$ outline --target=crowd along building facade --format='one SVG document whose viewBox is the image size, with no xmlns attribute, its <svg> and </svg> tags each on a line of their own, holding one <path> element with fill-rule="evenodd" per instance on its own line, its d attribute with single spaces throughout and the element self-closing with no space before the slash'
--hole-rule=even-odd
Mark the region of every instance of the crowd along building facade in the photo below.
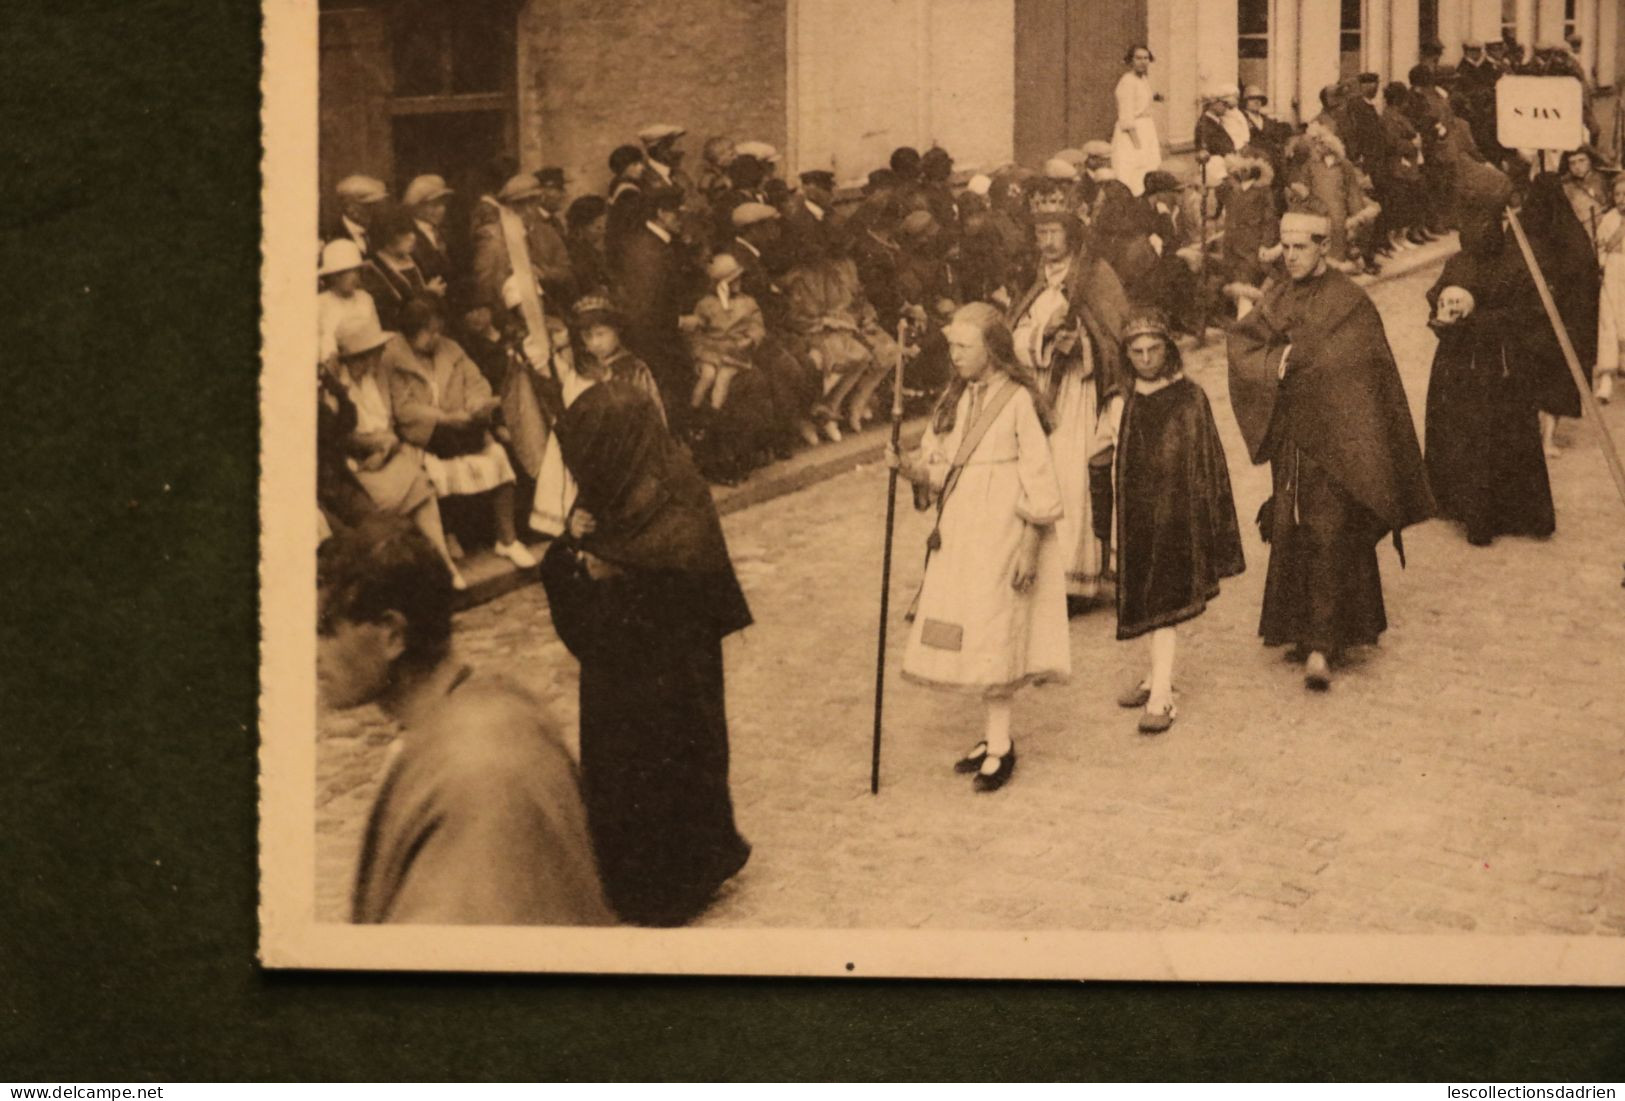
<svg viewBox="0 0 1625 1101">
<path fill-rule="evenodd" d="M 342 175 L 365 171 L 399 190 L 415 173 L 440 172 L 464 187 L 494 154 L 510 155 L 526 168 L 558 163 L 570 173 L 572 191 L 602 188 L 609 152 L 651 121 L 686 126 L 693 158 L 709 135 L 765 141 L 783 151 L 786 173 L 821 167 L 854 184 L 900 145 L 945 146 L 964 170 L 1015 160 L 1037 164 L 1056 150 L 1110 134 L 1124 51 L 1136 41 L 1153 50 L 1159 131 L 1174 150 L 1190 146 L 1202 91 L 1221 84 L 1258 85 L 1270 96 L 1272 113 L 1293 122 L 1316 114 L 1320 87 L 1364 70 L 1403 80 L 1425 39 L 1437 37 L 1453 63 L 1465 38 L 1498 38 L 1505 27 L 1529 44 L 1579 34 L 1587 66 L 1606 87 L 1625 73 L 1620 0 L 681 0 L 319 0 L 321 185 L 324 196 Z"/>
</svg>

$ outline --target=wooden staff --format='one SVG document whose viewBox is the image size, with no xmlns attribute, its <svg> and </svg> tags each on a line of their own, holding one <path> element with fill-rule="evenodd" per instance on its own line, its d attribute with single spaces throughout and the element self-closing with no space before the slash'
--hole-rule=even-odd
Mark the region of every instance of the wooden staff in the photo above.
<svg viewBox="0 0 1625 1101">
<path fill-rule="evenodd" d="M 1596 429 L 1621 502 L 1625 505 L 1625 472 L 1598 404 L 1587 381 L 1546 279 L 1534 254 L 1516 211 L 1509 207 L 1506 213 L 1549 320 L 1556 334 L 1567 365 L 1580 395 L 1587 419 Z"/>
<path fill-rule="evenodd" d="M 1198 166 L 1200 191 L 1199 225 L 1198 292 L 1198 331 L 1196 339 L 1197 346 L 1205 346 L 1209 315 L 1209 288 L 1207 284 L 1208 211 L 1209 193 L 1207 165 L 1212 156 L 1204 149 L 1198 149 L 1196 156 Z"/>
<path fill-rule="evenodd" d="M 900 468 L 892 466 L 889 475 L 877 649 L 875 702 L 871 770 L 871 794 L 878 794 L 879 787 L 883 720 L 884 677 L 889 610 L 889 602 L 897 487 Z M 899 452 L 903 416 L 904 374 L 906 321 L 899 320 L 897 332 L 897 359 L 891 415 L 890 446 L 893 452 Z"/>
</svg>

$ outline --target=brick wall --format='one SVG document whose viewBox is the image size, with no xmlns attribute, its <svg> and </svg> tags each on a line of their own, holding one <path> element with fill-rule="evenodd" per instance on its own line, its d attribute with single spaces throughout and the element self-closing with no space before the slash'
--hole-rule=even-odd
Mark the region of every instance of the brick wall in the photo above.
<svg viewBox="0 0 1625 1101">
<path fill-rule="evenodd" d="M 608 178 L 607 156 L 616 145 L 633 140 L 638 129 L 651 122 L 669 122 L 688 128 L 686 168 L 697 168 L 704 139 L 715 134 L 766 141 L 783 150 L 786 144 L 786 0 L 551 0 L 529 0 L 520 15 L 519 148 L 523 167 L 562 164 L 571 175 L 571 193 L 602 189 Z"/>
</svg>

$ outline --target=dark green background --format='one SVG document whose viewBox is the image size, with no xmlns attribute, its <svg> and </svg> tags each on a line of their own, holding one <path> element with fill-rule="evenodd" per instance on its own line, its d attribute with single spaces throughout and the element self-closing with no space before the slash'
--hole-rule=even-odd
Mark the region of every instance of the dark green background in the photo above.
<svg viewBox="0 0 1625 1101">
<path fill-rule="evenodd" d="M 256 453 L 259 18 L 256 3 L 218 0 L 5 0 L 0 15 L 0 250 L 6 320 L 0 335 L 0 487 L 0 1080 L 280 1078 L 909 1077 L 1618 1079 L 1625 1076 L 1625 1005 L 1615 992 L 1293 987 L 645 980 L 262 974 L 255 969 Z"/>
</svg>

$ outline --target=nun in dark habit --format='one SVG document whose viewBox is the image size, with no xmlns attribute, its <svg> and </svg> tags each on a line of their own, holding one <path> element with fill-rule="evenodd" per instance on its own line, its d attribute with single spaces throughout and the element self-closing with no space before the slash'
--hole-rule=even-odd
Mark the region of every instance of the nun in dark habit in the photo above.
<svg viewBox="0 0 1625 1101">
<path fill-rule="evenodd" d="M 707 485 L 671 437 L 647 396 L 612 381 L 590 387 L 566 410 L 558 429 L 563 458 L 580 488 L 566 537 L 554 541 L 540 568 L 557 633 L 580 662 L 580 734 L 583 789 L 589 824 L 608 899 L 623 920 L 642 926 L 683 925 L 705 910 L 720 886 L 743 867 L 751 850 L 735 828 L 729 784 L 729 743 L 724 701 L 723 637 L 752 623 Z"/>
</svg>

